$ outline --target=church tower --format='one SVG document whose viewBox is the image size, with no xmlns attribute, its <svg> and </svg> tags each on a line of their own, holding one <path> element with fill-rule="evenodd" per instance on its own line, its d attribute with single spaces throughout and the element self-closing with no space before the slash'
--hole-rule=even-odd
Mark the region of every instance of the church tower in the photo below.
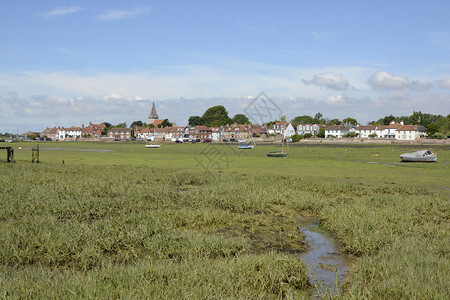
<svg viewBox="0 0 450 300">
<path fill-rule="evenodd" d="M 148 117 L 148 124 L 153 124 L 155 120 L 157 120 L 159 117 L 156 111 L 155 105 L 153 101 L 153 103 L 152 108 L 149 116 Z"/>
</svg>

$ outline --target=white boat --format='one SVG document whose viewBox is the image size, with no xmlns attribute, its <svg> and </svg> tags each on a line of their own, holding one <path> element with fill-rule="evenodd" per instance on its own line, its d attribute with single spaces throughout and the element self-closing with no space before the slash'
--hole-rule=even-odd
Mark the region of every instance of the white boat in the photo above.
<svg viewBox="0 0 450 300">
<path fill-rule="evenodd" d="M 238 149 L 254 149 L 254 148 L 256 144 L 250 133 L 250 129 L 248 133 L 248 138 L 253 142 L 253 146 L 251 143 L 252 142 L 247 142 L 244 140 L 240 140 L 240 144 L 238 145 Z"/>
<path fill-rule="evenodd" d="M 238 147 L 238 149 L 253 149 L 254 147 L 254 145 L 250 145 L 250 143 L 241 143 Z"/>
<path fill-rule="evenodd" d="M 431 150 L 427 149 L 423 150 L 421 150 L 414 152 L 401 154 L 400 157 L 403 162 L 437 162 L 437 154 L 433 153 Z"/>
<path fill-rule="evenodd" d="M 147 144 L 146 143 L 145 148 L 160 148 L 160 145 L 155 143 L 151 144 Z"/>
</svg>

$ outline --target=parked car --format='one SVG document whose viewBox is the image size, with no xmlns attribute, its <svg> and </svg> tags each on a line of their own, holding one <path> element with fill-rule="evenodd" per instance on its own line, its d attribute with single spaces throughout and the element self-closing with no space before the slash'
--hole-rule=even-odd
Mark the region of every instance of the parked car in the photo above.
<svg viewBox="0 0 450 300">
<path fill-rule="evenodd" d="M 223 139 L 223 142 L 228 142 L 228 140 L 227 139 Z"/>
<path fill-rule="evenodd" d="M 238 142 L 237 139 L 233 139 L 235 138 L 231 139 L 230 138 L 230 142 Z"/>
<path fill-rule="evenodd" d="M 204 139 L 203 142 L 206 143 L 212 142 L 212 140 L 210 139 Z"/>
<path fill-rule="evenodd" d="M 176 140 L 175 143 L 182 143 L 184 142 L 180 140 Z"/>
</svg>

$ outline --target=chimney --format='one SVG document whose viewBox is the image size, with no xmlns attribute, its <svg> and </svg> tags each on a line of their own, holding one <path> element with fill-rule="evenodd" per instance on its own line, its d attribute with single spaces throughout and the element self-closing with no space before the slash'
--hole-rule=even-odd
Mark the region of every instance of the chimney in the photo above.
<svg viewBox="0 0 450 300">
<path fill-rule="evenodd" d="M 82 123 L 82 129 L 84 129 L 84 123 Z"/>
</svg>

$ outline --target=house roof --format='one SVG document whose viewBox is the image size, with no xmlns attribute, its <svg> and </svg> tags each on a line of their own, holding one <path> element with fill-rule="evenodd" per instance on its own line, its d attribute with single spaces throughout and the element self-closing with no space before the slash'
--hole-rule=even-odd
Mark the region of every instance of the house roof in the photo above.
<svg viewBox="0 0 450 300">
<path fill-rule="evenodd" d="M 347 131 L 350 130 L 346 127 L 342 125 L 332 125 L 328 127 L 327 126 L 326 130 L 345 130 Z"/>
<path fill-rule="evenodd" d="M 359 126 L 355 129 L 358 130 L 375 130 L 377 127 L 373 125 L 367 125 L 365 126 Z"/>
<path fill-rule="evenodd" d="M 157 119 L 153 121 L 153 125 L 156 126 L 161 125 L 159 124 L 163 124 L 161 123 L 166 119 Z"/>
<path fill-rule="evenodd" d="M 404 125 L 397 129 L 397 131 L 418 131 L 423 132 L 427 129 L 425 127 L 418 125 Z"/>
</svg>

